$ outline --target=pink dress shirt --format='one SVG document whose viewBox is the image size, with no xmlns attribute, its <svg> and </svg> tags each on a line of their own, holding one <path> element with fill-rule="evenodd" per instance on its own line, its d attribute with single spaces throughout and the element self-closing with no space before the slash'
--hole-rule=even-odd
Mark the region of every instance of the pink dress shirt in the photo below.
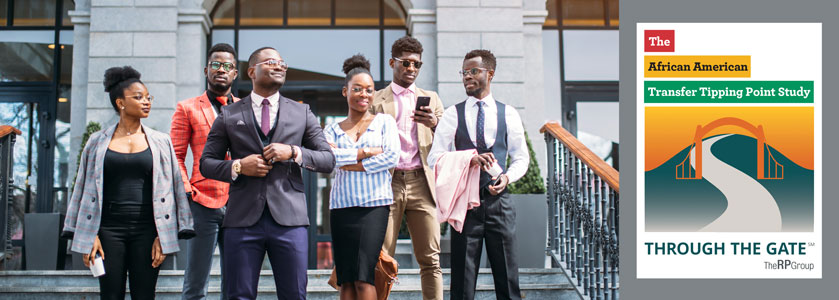
<svg viewBox="0 0 839 300">
<path fill-rule="evenodd" d="M 402 87 L 393 82 L 389 85 L 393 92 L 396 109 L 396 120 L 401 147 L 401 152 L 398 164 L 396 170 L 412 170 L 422 168 L 418 147 L 417 123 L 411 117 L 416 104 L 416 86 L 413 84 L 407 88 Z"/>
</svg>

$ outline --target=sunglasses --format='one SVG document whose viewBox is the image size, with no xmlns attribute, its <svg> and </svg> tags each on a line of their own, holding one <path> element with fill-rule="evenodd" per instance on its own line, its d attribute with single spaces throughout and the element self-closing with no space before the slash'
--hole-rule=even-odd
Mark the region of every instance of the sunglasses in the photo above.
<svg viewBox="0 0 839 300">
<path fill-rule="evenodd" d="M 256 64 L 254 66 L 265 64 L 271 67 L 277 67 L 277 66 L 283 69 L 288 69 L 288 65 L 285 61 L 281 60 L 270 59 Z"/>
<path fill-rule="evenodd" d="M 230 71 L 234 69 L 235 69 L 235 65 L 233 63 L 227 62 L 223 62 L 213 61 L 209 63 L 210 68 L 214 70 L 218 70 L 223 67 L 224 70 L 229 72 Z"/>
<path fill-rule="evenodd" d="M 410 67 L 411 64 L 413 64 L 416 69 L 420 69 L 423 63 L 420 61 L 416 61 L 404 60 L 399 58 L 393 57 L 394 60 L 401 62 L 402 66 L 406 68 Z"/>
</svg>

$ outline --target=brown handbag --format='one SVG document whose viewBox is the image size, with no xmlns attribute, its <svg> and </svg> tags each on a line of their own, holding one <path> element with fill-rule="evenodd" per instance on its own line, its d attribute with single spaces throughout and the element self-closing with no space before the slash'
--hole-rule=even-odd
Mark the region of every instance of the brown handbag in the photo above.
<svg viewBox="0 0 839 300">
<path fill-rule="evenodd" d="M 386 300 L 388 297 L 394 284 L 398 283 L 397 273 L 398 275 L 398 263 L 393 258 L 383 251 L 381 251 L 375 270 L 375 284 L 378 300 Z M 334 267 L 328 282 L 328 284 L 337 290 L 341 290 L 337 284 L 337 275 Z"/>
</svg>

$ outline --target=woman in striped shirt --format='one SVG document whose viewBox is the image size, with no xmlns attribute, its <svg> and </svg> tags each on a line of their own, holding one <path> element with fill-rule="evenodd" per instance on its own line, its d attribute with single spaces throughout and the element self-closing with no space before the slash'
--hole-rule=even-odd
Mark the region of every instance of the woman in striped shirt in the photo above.
<svg viewBox="0 0 839 300">
<path fill-rule="evenodd" d="M 344 61 L 343 71 L 347 74 L 342 92 L 347 99 L 349 108 L 348 117 L 344 121 L 328 125 L 323 131 L 331 146 L 337 162 L 330 197 L 331 225 L 337 282 L 340 287 L 340 299 L 377 299 L 374 283 L 374 269 L 378 260 L 387 226 L 390 205 L 393 201 L 390 169 L 396 167 L 399 157 L 400 145 L 395 120 L 389 114 L 374 115 L 367 111 L 373 100 L 374 82 L 370 73 L 370 63 L 361 55 L 356 55 Z"/>
</svg>

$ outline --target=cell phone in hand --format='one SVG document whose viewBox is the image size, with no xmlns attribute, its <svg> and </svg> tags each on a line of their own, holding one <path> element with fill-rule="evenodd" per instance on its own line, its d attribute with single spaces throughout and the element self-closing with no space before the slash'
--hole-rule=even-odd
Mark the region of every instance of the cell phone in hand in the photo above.
<svg viewBox="0 0 839 300">
<path fill-rule="evenodd" d="M 430 105 L 430 97 L 428 96 L 419 96 L 417 99 L 415 110 L 419 111 L 421 107 Z"/>
</svg>

